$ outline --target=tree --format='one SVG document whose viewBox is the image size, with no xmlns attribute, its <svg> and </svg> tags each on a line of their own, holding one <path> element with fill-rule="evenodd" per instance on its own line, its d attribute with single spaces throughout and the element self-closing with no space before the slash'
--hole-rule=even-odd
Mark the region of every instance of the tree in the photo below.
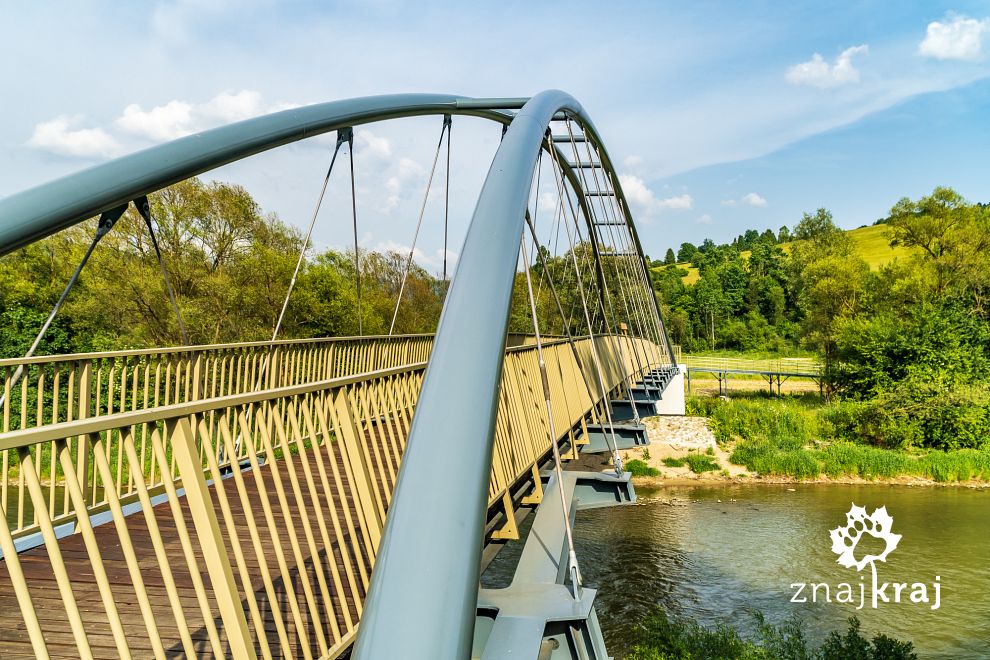
<svg viewBox="0 0 990 660">
<path fill-rule="evenodd" d="M 664 265 L 673 265 L 676 263 L 676 259 L 674 251 L 669 247 L 665 254 Z"/>
<path fill-rule="evenodd" d="M 922 261 L 932 269 L 936 279 L 936 295 L 944 295 L 951 286 L 960 292 L 976 296 L 979 310 L 986 310 L 986 274 L 990 265 L 990 215 L 985 207 L 969 204 L 951 188 L 937 187 L 932 194 L 914 202 L 904 197 L 892 208 L 888 223 L 892 231 L 891 244 L 921 249 Z"/>
<path fill-rule="evenodd" d="M 786 225 L 779 228 L 778 234 L 778 242 L 782 244 L 790 242 L 792 239 L 790 229 Z"/>
<path fill-rule="evenodd" d="M 690 243 L 684 242 L 686 243 L 682 243 L 677 253 L 677 263 L 687 263 L 692 262 L 698 250 L 696 246 Z"/>
<path fill-rule="evenodd" d="M 831 212 L 824 208 L 819 208 L 814 215 L 805 213 L 794 229 L 793 238 L 796 240 L 807 240 L 826 241 L 835 235 L 844 233 L 834 224 Z"/>
</svg>

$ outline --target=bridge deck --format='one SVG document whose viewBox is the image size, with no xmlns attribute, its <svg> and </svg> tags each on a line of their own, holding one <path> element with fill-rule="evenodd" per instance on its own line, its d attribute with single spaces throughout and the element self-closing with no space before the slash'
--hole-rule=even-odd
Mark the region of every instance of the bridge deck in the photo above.
<svg viewBox="0 0 990 660">
<path fill-rule="evenodd" d="M 52 657 L 79 657 L 46 548 L 42 546 L 19 555 Z M 95 657 L 119 657 L 81 535 L 75 534 L 61 540 L 60 547 Z M 152 657 L 152 649 L 113 523 L 94 528 L 127 638 L 135 657 Z M 126 519 L 168 657 L 185 657 L 175 617 L 168 603 L 165 586 L 144 516 L 138 512 Z M 192 576 L 186 562 L 168 501 L 153 507 L 183 606 L 183 613 L 198 657 L 214 657 L 204 620 L 196 598 Z M 272 612 L 281 612 L 293 654 L 303 657 L 303 637 L 294 622 L 286 587 L 278 568 L 274 545 L 259 526 L 278 602 L 270 603 L 261 579 L 261 569 L 254 553 L 244 552 L 271 650 L 279 658 L 280 648 Z M 350 628 L 344 619 L 359 620 L 359 603 L 364 601 L 371 564 L 367 550 L 369 542 L 356 525 L 353 535 L 345 528 L 346 547 L 341 547 L 334 541 L 330 550 L 340 575 L 346 575 L 345 557 L 356 568 L 356 594 L 345 579 L 343 593 L 333 593 L 330 604 L 316 598 L 318 608 L 331 607 L 341 632 Z M 315 656 L 319 656 L 311 615 L 301 586 L 304 580 L 310 584 L 314 594 L 319 594 L 316 570 L 322 570 L 332 593 L 333 583 L 322 545 L 318 562 L 302 543 L 303 565 L 299 565 L 288 551 L 285 557 L 304 633 Z M 4 658 L 35 658 L 14 592 L 0 589 L 0 655 Z M 367 432 L 397 469 L 399 460 L 384 437 L 384 421 Z M 244 479 L 253 511 L 259 512 L 262 496 L 253 478 Z M 213 613 L 218 611 L 201 555 L 197 560 Z M 261 467 L 269 496 L 275 499 L 271 464 Z M 245 513 L 228 485 L 226 493 L 235 517 Z M 293 497 L 289 497 L 289 511 L 298 529 L 302 519 Z M 247 524 L 237 530 L 243 548 L 252 546 Z M 333 455 L 338 464 L 342 489 L 349 490 L 339 452 Z M 230 653 L 219 616 L 214 619 L 226 655 Z M 0 584 L 10 584 L 6 563 L 0 559 Z M 404 438 L 408 431 L 397 418 L 394 429 Z M 180 498 L 188 526 L 191 518 L 184 496 Z M 348 498 L 349 516 L 357 517 L 356 503 Z M 377 481 L 383 496 L 395 486 Z M 218 506 L 215 484 L 209 486 L 214 505 Z M 337 515 L 343 520 L 345 504 L 337 503 Z M 225 527 L 221 525 L 225 543 L 231 547 Z M 329 613 L 324 609 L 319 615 L 326 622 Z M 331 631 L 324 631 L 332 647 Z M 255 636 L 255 646 L 261 657 L 259 642 Z M 279 467 L 284 471 L 284 460 L 278 460 Z M 280 526 L 285 521 L 275 514 Z"/>
</svg>

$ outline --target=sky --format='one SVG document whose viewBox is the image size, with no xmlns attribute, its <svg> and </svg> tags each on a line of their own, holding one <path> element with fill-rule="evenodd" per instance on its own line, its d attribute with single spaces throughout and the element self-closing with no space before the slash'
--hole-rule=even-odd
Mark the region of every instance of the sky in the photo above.
<svg viewBox="0 0 990 660">
<path fill-rule="evenodd" d="M 646 251 L 656 258 L 682 242 L 727 241 L 746 230 L 794 226 L 803 213 L 825 206 L 846 229 L 872 223 L 902 197 L 920 198 L 938 185 L 952 186 L 971 201 L 990 201 L 987 155 L 990 148 L 990 2 L 853 3 L 791 2 L 548 2 L 456 3 L 368 1 L 174 0 L 155 2 L 50 1 L 39 3 L 0 2 L 0 77 L 4 88 L 0 127 L 0 196 L 5 196 L 118 156 L 219 125 L 308 103 L 396 92 L 440 92 L 471 96 L 518 97 L 557 87 L 577 97 L 593 119 L 617 167 Z M 410 249 L 441 127 L 438 116 L 373 124 L 356 130 L 355 154 L 360 244 L 368 249 Z M 299 228 L 308 226 L 333 146 L 332 136 L 287 146 L 208 173 L 203 178 L 240 183 L 269 211 Z M 454 262 L 501 131 L 485 120 L 454 117 L 448 258 Z M 352 240 L 346 170 L 335 171 L 314 232 L 316 248 L 347 246 Z M 435 273 L 443 261 L 443 169 L 434 181 L 416 251 L 417 262 Z"/>
</svg>

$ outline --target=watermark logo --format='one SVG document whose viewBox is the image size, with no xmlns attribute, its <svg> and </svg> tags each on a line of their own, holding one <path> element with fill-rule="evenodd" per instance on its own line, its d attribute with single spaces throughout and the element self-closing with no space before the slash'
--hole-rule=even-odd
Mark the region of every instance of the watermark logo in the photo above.
<svg viewBox="0 0 990 660">
<path fill-rule="evenodd" d="M 876 609 L 883 603 L 901 603 L 924 604 L 931 603 L 930 608 L 934 611 L 940 607 L 940 577 L 936 575 L 931 585 L 921 582 L 910 583 L 878 582 L 877 561 L 886 563 L 888 555 L 897 548 L 902 536 L 893 532 L 893 519 L 884 506 L 878 507 L 869 515 L 865 507 L 856 506 L 854 502 L 846 516 L 847 524 L 830 530 L 831 550 L 838 556 L 837 563 L 846 568 L 854 568 L 860 573 L 869 564 L 872 579 L 868 589 L 864 574 L 859 577 L 858 597 L 852 584 L 844 582 L 834 586 L 827 583 L 791 583 L 791 587 L 795 592 L 791 599 L 792 603 L 825 602 L 833 602 L 852 604 L 858 600 L 857 609 L 862 609 L 867 602 L 867 592 L 871 608 Z M 857 553 L 859 544 L 867 535 L 883 543 L 883 550 L 878 554 Z"/>
<path fill-rule="evenodd" d="M 856 567 L 857 571 L 861 571 L 868 563 L 876 575 L 876 560 L 886 562 L 886 558 L 897 546 L 902 537 L 892 533 L 893 518 L 887 513 L 885 506 L 876 509 L 868 516 L 865 508 L 853 504 L 847 515 L 847 525 L 830 530 L 833 552 L 839 555 L 837 562 L 845 568 Z M 886 543 L 880 555 L 867 554 L 857 561 L 855 554 L 858 544 L 865 533 Z"/>
</svg>

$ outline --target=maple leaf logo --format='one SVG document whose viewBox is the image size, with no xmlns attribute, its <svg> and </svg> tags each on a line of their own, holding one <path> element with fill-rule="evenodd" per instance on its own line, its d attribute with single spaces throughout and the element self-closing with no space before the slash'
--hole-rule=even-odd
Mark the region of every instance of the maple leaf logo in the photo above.
<svg viewBox="0 0 990 660">
<path fill-rule="evenodd" d="M 830 530 L 832 545 L 831 550 L 839 556 L 837 563 L 848 568 L 855 566 L 859 572 L 868 564 L 873 564 L 877 561 L 885 561 L 888 554 L 896 548 L 902 536 L 891 532 L 893 520 L 884 506 L 875 509 L 871 515 L 867 515 L 865 507 L 858 507 L 853 503 L 848 513 L 846 526 Z M 857 561 L 855 554 L 856 547 L 863 534 L 868 534 L 885 542 L 885 548 L 880 555 L 867 555 Z"/>
</svg>

